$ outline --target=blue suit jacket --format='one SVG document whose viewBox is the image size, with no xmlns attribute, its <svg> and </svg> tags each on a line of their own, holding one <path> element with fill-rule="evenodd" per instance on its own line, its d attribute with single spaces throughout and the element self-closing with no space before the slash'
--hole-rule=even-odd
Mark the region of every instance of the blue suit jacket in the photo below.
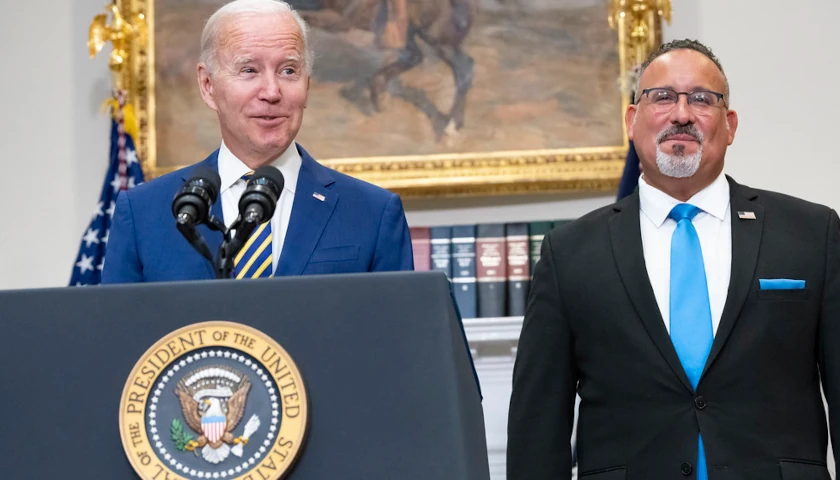
<svg viewBox="0 0 840 480">
<path fill-rule="evenodd" d="M 318 163 L 298 145 L 302 160 L 289 226 L 275 275 L 294 275 L 404 270 L 413 270 L 413 259 L 409 231 L 402 204 L 398 196 L 381 188 L 326 168 Z M 177 229 L 170 202 L 198 165 L 218 171 L 218 149 L 202 162 L 168 174 L 120 194 L 117 199 L 107 246 L 102 283 L 115 283 L 197 280 L 215 278 L 213 266 L 197 253 Z M 222 239 L 222 234 L 203 225 L 198 228 L 215 256 Z M 222 219 L 220 198 L 212 206 L 212 215 Z M 315 192 L 323 196 L 323 201 L 314 197 Z"/>
</svg>

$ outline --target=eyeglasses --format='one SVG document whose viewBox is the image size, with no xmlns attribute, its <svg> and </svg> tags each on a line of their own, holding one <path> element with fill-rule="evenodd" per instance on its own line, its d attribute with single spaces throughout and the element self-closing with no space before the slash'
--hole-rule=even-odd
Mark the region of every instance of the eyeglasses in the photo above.
<svg viewBox="0 0 840 480">
<path fill-rule="evenodd" d="M 690 92 L 678 92 L 670 88 L 649 88 L 642 91 L 642 96 L 647 98 L 656 108 L 664 110 L 670 110 L 678 103 L 680 95 L 686 95 L 687 104 L 697 110 L 705 110 L 717 107 L 721 104 L 726 108 L 726 103 L 723 94 L 705 90 L 698 90 Z"/>
</svg>

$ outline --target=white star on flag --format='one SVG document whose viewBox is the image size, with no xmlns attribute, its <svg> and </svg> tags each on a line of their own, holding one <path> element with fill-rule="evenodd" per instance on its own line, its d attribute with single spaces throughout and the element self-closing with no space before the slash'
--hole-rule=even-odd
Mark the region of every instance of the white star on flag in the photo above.
<svg viewBox="0 0 840 480">
<path fill-rule="evenodd" d="M 97 243 L 98 245 L 99 241 L 98 234 L 99 230 L 97 228 L 96 230 L 89 228 L 84 236 L 82 240 L 86 245 L 86 248 L 90 248 L 91 244 Z"/>
<path fill-rule="evenodd" d="M 122 183 L 120 178 L 118 174 L 114 176 L 114 178 L 110 184 L 114 190 L 115 193 L 119 191 L 122 187 Z"/>
<path fill-rule="evenodd" d="M 134 188 L 135 186 L 135 181 L 134 177 L 129 177 L 127 183 L 128 188 Z"/>
<path fill-rule="evenodd" d="M 103 205 L 104 207 L 103 202 L 99 201 L 95 209 L 93 214 L 93 218 L 104 215 L 103 214 L 103 209 L 102 211 Z"/>
<path fill-rule="evenodd" d="M 97 264 L 96 270 L 102 271 L 104 267 L 104 257 L 98 266 Z"/>
<path fill-rule="evenodd" d="M 101 241 L 103 244 L 107 244 L 109 239 L 109 230 L 107 230 L 105 234 L 101 239 Z"/>
<path fill-rule="evenodd" d="M 84 274 L 87 270 L 94 271 L 93 260 L 94 262 L 94 256 L 89 256 L 82 254 L 80 260 L 75 264 L 80 270 L 81 274 Z"/>
<path fill-rule="evenodd" d="M 130 165 L 137 162 L 138 160 L 137 153 L 136 155 L 136 150 L 132 149 L 126 149 L 126 160 L 128 165 Z"/>
<path fill-rule="evenodd" d="M 114 212 L 115 208 L 115 203 L 113 200 L 110 204 L 109 208 L 104 212 L 110 216 L 108 217 L 113 217 Z"/>
</svg>

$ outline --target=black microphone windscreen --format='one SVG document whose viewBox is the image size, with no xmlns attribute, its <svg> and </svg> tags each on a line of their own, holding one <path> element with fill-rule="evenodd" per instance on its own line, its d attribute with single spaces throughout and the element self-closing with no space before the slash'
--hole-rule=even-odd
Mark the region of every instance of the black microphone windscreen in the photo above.
<svg viewBox="0 0 840 480">
<path fill-rule="evenodd" d="M 255 170 L 251 180 L 253 182 L 260 178 L 264 178 L 272 182 L 276 185 L 276 192 L 278 198 L 284 187 L 284 178 L 281 172 L 277 168 L 270 166 L 264 166 Z"/>
<path fill-rule="evenodd" d="M 203 180 L 207 182 L 212 186 L 212 190 L 208 189 L 208 193 L 210 194 L 212 202 L 215 202 L 221 187 L 221 180 L 217 171 L 204 167 L 198 167 L 193 170 L 193 175 L 185 182 L 188 184 L 195 180 Z"/>
</svg>

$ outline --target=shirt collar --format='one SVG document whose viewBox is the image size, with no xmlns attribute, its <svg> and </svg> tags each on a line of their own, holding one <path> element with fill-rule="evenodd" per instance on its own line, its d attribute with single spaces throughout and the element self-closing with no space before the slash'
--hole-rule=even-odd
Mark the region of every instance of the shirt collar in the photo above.
<svg viewBox="0 0 840 480">
<path fill-rule="evenodd" d="M 693 196 L 687 202 L 682 202 L 648 184 L 642 174 L 639 179 L 639 188 L 640 210 L 658 227 L 662 226 L 674 206 L 681 203 L 688 203 L 715 217 L 719 220 L 723 221 L 729 207 L 730 199 L 729 185 L 722 171 L 719 176 L 709 185 Z"/>
<path fill-rule="evenodd" d="M 224 192 L 233 186 L 240 180 L 242 176 L 252 170 L 233 154 L 222 141 L 218 157 L 218 169 L 221 181 L 221 191 Z M 295 142 L 292 142 L 288 148 L 276 159 L 269 164 L 279 170 L 283 174 L 284 180 L 284 189 L 291 193 L 295 193 L 295 190 L 302 161 Z"/>
</svg>

